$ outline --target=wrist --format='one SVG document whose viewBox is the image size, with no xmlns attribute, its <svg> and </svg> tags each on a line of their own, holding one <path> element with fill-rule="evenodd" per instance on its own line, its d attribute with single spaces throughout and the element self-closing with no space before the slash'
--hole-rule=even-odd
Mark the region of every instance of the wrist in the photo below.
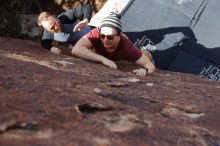
<svg viewBox="0 0 220 146">
<path fill-rule="evenodd" d="M 148 69 L 148 64 L 150 63 L 145 63 L 143 67 L 145 68 L 143 69 Z"/>
<path fill-rule="evenodd" d="M 143 68 L 147 71 L 145 72 L 148 73 L 148 68 Z"/>
<path fill-rule="evenodd" d="M 89 20 L 86 18 L 82 21 L 87 24 L 89 23 Z"/>
<path fill-rule="evenodd" d="M 106 58 L 104 56 L 100 55 L 99 59 L 100 63 L 104 64 L 105 61 L 106 63 Z"/>
</svg>

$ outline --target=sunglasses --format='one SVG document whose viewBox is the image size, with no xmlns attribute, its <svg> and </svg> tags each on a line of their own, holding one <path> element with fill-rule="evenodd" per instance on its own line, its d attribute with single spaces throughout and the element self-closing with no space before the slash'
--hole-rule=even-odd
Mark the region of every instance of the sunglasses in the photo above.
<svg viewBox="0 0 220 146">
<path fill-rule="evenodd" d="M 108 40 L 112 40 L 116 37 L 114 36 L 117 36 L 117 34 L 111 35 L 100 34 L 100 38 L 103 39 L 107 38 Z"/>
<path fill-rule="evenodd" d="M 56 20 L 55 20 L 48 29 L 50 31 L 55 31 Z"/>
</svg>

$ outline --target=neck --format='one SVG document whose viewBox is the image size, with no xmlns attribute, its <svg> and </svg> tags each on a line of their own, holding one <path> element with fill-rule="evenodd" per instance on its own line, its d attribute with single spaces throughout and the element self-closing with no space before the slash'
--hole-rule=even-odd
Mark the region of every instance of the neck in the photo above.
<svg viewBox="0 0 220 146">
<path fill-rule="evenodd" d="M 112 47 L 110 48 L 106 48 L 107 52 L 114 52 L 116 49 L 116 47 Z"/>
</svg>

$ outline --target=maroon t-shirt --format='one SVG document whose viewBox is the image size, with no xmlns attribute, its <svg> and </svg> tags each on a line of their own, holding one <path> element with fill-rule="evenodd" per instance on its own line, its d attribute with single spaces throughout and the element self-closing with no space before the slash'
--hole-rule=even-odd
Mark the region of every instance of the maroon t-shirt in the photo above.
<svg viewBox="0 0 220 146">
<path fill-rule="evenodd" d="M 105 49 L 104 45 L 103 45 L 99 35 L 100 29 L 101 28 L 95 28 L 92 30 L 86 35 L 89 40 L 90 40 L 94 47 L 97 53 L 113 61 L 126 60 L 126 61 L 135 62 L 140 58 L 142 54 L 141 50 L 136 47 L 129 39 L 122 35 L 121 36 L 120 42 L 119 42 L 118 46 L 114 52 L 109 52 Z"/>
</svg>

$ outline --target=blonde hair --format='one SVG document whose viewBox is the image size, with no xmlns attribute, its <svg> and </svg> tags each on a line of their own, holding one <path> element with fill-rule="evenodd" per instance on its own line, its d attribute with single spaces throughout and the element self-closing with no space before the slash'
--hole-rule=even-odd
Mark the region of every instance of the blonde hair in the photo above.
<svg viewBox="0 0 220 146">
<path fill-rule="evenodd" d="M 47 11 L 43 12 L 41 12 L 38 17 L 37 22 L 38 26 L 42 27 L 42 22 L 46 20 L 50 17 L 53 16 L 51 17 L 55 17 L 53 14 Z"/>
</svg>

